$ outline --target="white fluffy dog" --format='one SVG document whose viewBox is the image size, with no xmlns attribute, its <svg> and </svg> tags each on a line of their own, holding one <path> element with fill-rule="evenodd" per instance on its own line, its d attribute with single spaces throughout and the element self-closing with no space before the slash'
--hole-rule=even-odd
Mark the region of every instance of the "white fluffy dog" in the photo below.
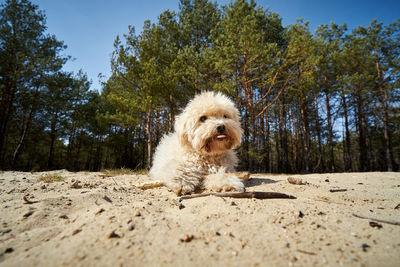
<svg viewBox="0 0 400 267">
<path fill-rule="evenodd" d="M 153 178 L 161 180 L 178 195 L 191 193 L 200 190 L 205 189 L 218 192 L 235 190 L 240 192 L 244 192 L 244 186 L 239 178 L 228 172 L 233 172 L 238 160 L 233 149 L 239 145 L 242 134 L 239 119 L 239 113 L 230 99 L 220 93 L 205 92 L 192 99 L 181 114 L 177 116 L 175 123 L 175 132 L 163 137 L 155 152 L 153 163 L 150 174 Z"/>
</svg>

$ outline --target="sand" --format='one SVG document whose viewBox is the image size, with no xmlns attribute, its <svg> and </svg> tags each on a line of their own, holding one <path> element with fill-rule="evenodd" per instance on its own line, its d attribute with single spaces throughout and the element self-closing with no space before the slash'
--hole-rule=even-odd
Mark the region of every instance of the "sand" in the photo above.
<svg viewBox="0 0 400 267">
<path fill-rule="evenodd" d="M 400 225 L 360 218 L 353 214 L 400 223 L 400 173 L 354 173 L 291 175 L 252 174 L 246 185 L 246 191 L 280 192 L 295 195 L 297 199 L 243 199 L 223 198 L 212 196 L 178 201 L 178 197 L 164 187 L 142 190 L 134 186 L 150 179 L 145 175 L 107 176 L 101 173 L 74 173 L 63 170 L 48 173 L 61 175 L 65 180 L 48 183 L 37 180 L 47 173 L 0 172 L 0 266 L 318 266 L 400 266 Z M 300 178 L 306 184 L 298 185 L 289 183 L 287 177 Z"/>
</svg>

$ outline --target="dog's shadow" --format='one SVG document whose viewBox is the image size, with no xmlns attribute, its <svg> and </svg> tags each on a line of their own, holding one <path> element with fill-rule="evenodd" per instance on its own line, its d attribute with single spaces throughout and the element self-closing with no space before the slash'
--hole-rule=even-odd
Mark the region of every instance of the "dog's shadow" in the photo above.
<svg viewBox="0 0 400 267">
<path fill-rule="evenodd" d="M 279 181 L 274 180 L 266 178 L 251 178 L 251 177 L 248 179 L 243 181 L 245 187 L 252 187 L 264 184 L 271 184 L 279 182 Z"/>
</svg>

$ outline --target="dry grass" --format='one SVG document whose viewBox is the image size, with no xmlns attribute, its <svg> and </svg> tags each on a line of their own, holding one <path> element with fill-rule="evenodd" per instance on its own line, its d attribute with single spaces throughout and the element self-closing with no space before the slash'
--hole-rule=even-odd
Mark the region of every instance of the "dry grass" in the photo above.
<svg viewBox="0 0 400 267">
<path fill-rule="evenodd" d="M 46 174 L 42 176 L 38 179 L 38 182 L 44 182 L 48 183 L 55 182 L 59 182 L 64 181 L 65 177 L 64 177 L 59 174 Z"/>
<path fill-rule="evenodd" d="M 148 172 L 145 170 L 136 171 L 126 168 L 121 168 L 119 169 L 107 169 L 101 170 L 102 173 L 109 176 L 113 176 L 128 175 L 132 175 L 145 174 Z"/>
<path fill-rule="evenodd" d="M 133 172 L 137 175 L 147 175 L 148 174 L 148 170 L 144 169 L 140 169 L 142 170 L 136 170 Z"/>
</svg>

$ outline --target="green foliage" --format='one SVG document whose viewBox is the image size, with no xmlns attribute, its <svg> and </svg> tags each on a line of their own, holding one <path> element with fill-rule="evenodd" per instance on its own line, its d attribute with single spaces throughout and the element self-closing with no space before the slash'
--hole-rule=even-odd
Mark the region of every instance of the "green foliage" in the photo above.
<svg viewBox="0 0 400 267">
<path fill-rule="evenodd" d="M 0 78 L 1 82 L 0 115 L 0 167 L 5 168 L 24 168 L 29 169 L 40 164 L 42 169 L 46 166 L 51 168 L 55 149 L 61 141 L 57 138 L 63 138 L 70 127 L 79 119 L 80 107 L 86 102 L 85 97 L 90 85 L 87 81 L 87 77 L 81 72 L 75 76 L 71 73 L 62 72 L 61 68 L 69 58 L 60 54 L 67 47 L 53 35 L 46 34 L 45 15 L 38 7 L 25 0 L 7 0 L 1 5 L 0 16 Z M 34 153 L 30 153 L 28 147 L 33 148 L 35 144 L 34 139 L 42 145 Z M 28 154 L 32 154 L 33 160 L 17 160 L 26 159 Z M 48 145 L 42 144 L 49 136 Z M 43 158 L 47 159 L 47 163 L 43 163 Z"/>
</svg>

